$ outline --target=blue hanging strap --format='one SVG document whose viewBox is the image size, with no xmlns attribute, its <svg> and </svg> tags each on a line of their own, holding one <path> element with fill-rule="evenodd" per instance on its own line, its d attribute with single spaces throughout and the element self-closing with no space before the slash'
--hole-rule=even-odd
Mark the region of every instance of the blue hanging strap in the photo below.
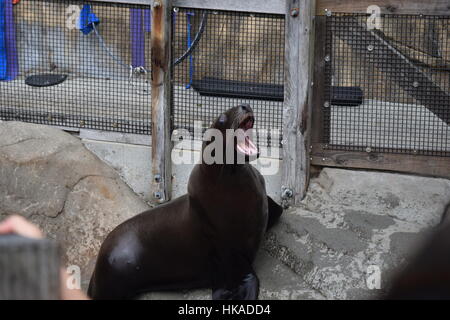
<svg viewBox="0 0 450 320">
<path fill-rule="evenodd" d="M 100 21 L 98 17 L 92 12 L 91 5 L 87 4 L 85 4 L 82 9 L 80 13 L 79 20 L 79 28 L 82 33 L 86 35 L 90 33 L 90 32 L 94 30 L 94 25 L 98 25 Z"/>
<path fill-rule="evenodd" d="M 196 14 L 189 12 L 186 13 L 187 19 L 187 46 L 188 50 L 192 45 L 191 32 L 191 18 Z M 191 87 L 193 79 L 194 69 L 193 58 L 192 51 L 189 55 L 189 82 L 186 86 L 186 89 L 189 89 Z"/>
<path fill-rule="evenodd" d="M 111 50 L 108 47 L 98 31 L 96 25 L 98 25 L 100 21 L 98 17 L 92 12 L 91 6 L 87 4 L 88 5 L 84 5 L 80 13 L 78 24 L 79 29 L 84 35 L 88 35 L 93 30 L 100 44 L 106 53 L 115 61 L 120 65 L 129 70 L 129 83 L 134 87 L 133 79 L 135 76 L 144 74 L 146 78 L 149 72 L 142 66 L 134 67 L 123 62 L 119 57 L 115 56 Z M 150 91 L 146 89 L 142 91 L 136 89 L 136 93 L 142 95 L 148 95 Z"/>
</svg>

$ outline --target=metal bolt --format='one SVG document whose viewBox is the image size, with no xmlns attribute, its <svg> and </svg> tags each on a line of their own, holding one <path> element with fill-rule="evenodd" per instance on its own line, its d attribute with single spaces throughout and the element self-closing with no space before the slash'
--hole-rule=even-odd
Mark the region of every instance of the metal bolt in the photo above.
<svg viewBox="0 0 450 320">
<path fill-rule="evenodd" d="M 419 82 L 418 81 L 414 81 L 413 83 L 413 87 L 415 88 L 419 87 Z"/>
<path fill-rule="evenodd" d="M 299 14 L 299 8 L 293 8 L 290 13 L 292 17 L 297 17 Z"/>
<path fill-rule="evenodd" d="M 289 188 L 287 188 L 282 191 L 282 198 L 285 199 L 289 199 L 293 197 L 293 190 Z"/>
<path fill-rule="evenodd" d="M 366 150 L 367 153 L 371 153 L 372 151 L 371 147 L 367 147 Z"/>
<path fill-rule="evenodd" d="M 330 106 L 330 104 L 327 100 L 324 104 L 325 109 L 326 108 L 329 108 Z"/>
<path fill-rule="evenodd" d="M 330 10 L 326 9 L 325 8 L 325 12 L 326 16 L 330 17 L 332 14 L 332 12 Z"/>
<path fill-rule="evenodd" d="M 160 174 L 156 174 L 154 177 L 154 179 L 156 183 L 160 183 L 162 179 Z"/>
<path fill-rule="evenodd" d="M 327 63 L 328 62 L 331 60 L 329 55 L 326 55 L 324 59 Z"/>
<path fill-rule="evenodd" d="M 374 46 L 372 45 L 368 45 L 367 50 L 369 51 L 373 51 L 374 50 Z"/>
<path fill-rule="evenodd" d="M 159 200 L 163 197 L 162 196 L 161 192 L 157 191 L 158 192 L 154 192 L 153 197 L 154 195 L 154 198 Z"/>
</svg>

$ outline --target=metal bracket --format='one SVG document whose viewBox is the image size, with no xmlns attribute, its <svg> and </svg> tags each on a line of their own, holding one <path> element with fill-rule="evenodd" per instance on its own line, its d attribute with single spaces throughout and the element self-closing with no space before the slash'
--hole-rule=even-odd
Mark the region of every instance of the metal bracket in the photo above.
<svg viewBox="0 0 450 320">
<path fill-rule="evenodd" d="M 283 190 L 282 188 L 282 193 L 281 195 L 282 199 L 292 199 L 294 194 L 293 190 L 289 188 L 284 188 Z"/>
</svg>

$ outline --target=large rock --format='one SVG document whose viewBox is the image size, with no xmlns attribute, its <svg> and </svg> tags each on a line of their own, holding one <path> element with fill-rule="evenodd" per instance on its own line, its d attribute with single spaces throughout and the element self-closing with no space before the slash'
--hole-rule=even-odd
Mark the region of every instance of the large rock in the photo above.
<svg viewBox="0 0 450 320">
<path fill-rule="evenodd" d="M 79 139 L 58 129 L 45 126 L 15 122 L 0 122 L 0 217 L 15 213 L 23 215 L 39 225 L 49 237 L 59 240 L 63 244 L 67 265 L 79 265 L 83 273 L 83 279 L 87 279 L 101 243 L 109 232 L 120 223 L 138 213 L 148 209 L 147 205 L 133 193 L 129 187 L 122 181 L 116 172 L 105 164 L 83 146 Z"/>
</svg>

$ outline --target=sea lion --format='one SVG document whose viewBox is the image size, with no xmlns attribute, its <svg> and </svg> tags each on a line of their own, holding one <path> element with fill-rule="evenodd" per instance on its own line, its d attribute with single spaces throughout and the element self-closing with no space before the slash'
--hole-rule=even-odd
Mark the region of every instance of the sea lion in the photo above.
<svg viewBox="0 0 450 320">
<path fill-rule="evenodd" d="M 201 162 L 194 167 L 188 182 L 188 193 L 174 200 L 142 213 L 122 223 L 111 232 L 101 246 L 93 275 L 89 284 L 88 295 L 94 299 L 121 299 L 132 298 L 140 293 L 159 290 L 179 290 L 206 287 L 212 288 L 212 299 L 257 299 L 259 291 L 259 281 L 253 269 L 252 264 L 266 229 L 273 225 L 282 213 L 282 208 L 266 194 L 264 178 L 248 161 L 260 154 L 249 136 L 239 139 L 227 136 L 226 131 L 230 129 L 246 133 L 253 128 L 255 117 L 249 105 L 240 105 L 230 109 L 218 117 L 210 127 L 223 136 L 223 160 L 208 165 L 203 156 Z M 225 161 L 226 148 L 231 148 L 234 160 L 245 157 L 245 162 Z M 203 142 L 203 152 L 215 140 Z"/>
</svg>

